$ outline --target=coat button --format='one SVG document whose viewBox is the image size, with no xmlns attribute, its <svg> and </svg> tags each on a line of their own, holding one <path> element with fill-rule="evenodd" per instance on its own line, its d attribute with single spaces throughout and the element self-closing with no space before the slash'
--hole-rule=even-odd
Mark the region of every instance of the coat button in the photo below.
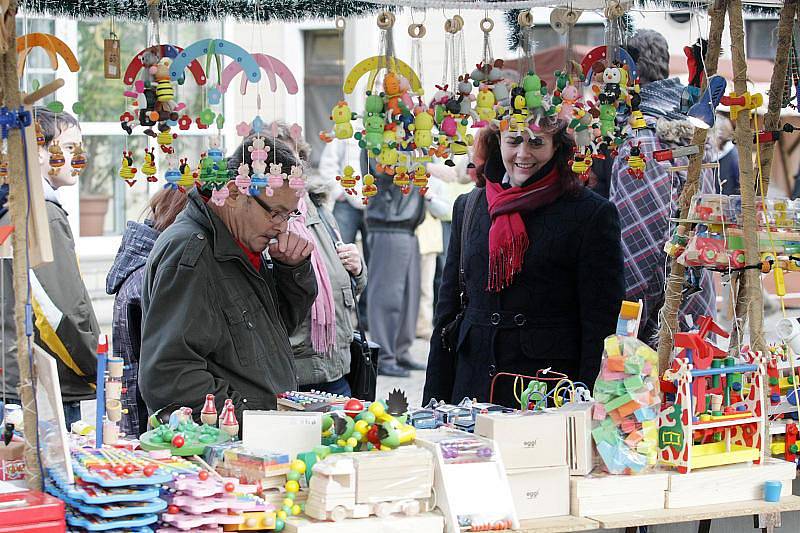
<svg viewBox="0 0 800 533">
<path fill-rule="evenodd" d="M 243 398 L 242 401 L 242 403 L 247 403 L 247 399 L 245 398 Z"/>
<path fill-rule="evenodd" d="M 491 314 L 490 319 L 491 324 L 496 326 L 500 323 L 501 319 L 500 314 L 495 312 Z"/>
<path fill-rule="evenodd" d="M 198 240 L 204 240 L 205 236 L 202 234 L 197 234 L 196 236 Z"/>
<path fill-rule="evenodd" d="M 492 364 L 493 365 L 489 365 L 489 369 L 488 371 L 489 377 L 494 377 L 496 373 L 496 366 Z"/>
<path fill-rule="evenodd" d="M 524 314 L 516 314 L 514 317 L 514 321 L 517 326 L 521 327 L 525 325 L 526 323 L 526 318 Z"/>
</svg>

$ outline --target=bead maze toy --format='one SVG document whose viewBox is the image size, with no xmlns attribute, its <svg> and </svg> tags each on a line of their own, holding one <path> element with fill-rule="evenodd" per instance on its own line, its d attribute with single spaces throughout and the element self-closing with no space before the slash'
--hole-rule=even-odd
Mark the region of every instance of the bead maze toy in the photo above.
<svg viewBox="0 0 800 533">
<path fill-rule="evenodd" d="M 97 351 L 97 390 L 96 431 L 95 443 L 98 448 L 104 445 L 115 445 L 121 436 L 119 425 L 122 415 L 127 413 L 127 409 L 122 409 L 121 396 L 123 391 L 122 380 L 125 366 L 123 358 L 108 356 L 108 339 L 104 336 L 100 340 Z"/>
<path fill-rule="evenodd" d="M 232 401 L 227 399 L 224 405 L 222 415 L 218 418 L 219 428 L 210 423 L 197 424 L 192 418 L 192 408 L 183 407 L 176 409 L 172 407 L 166 409 L 175 409 L 168 413 L 163 410 L 156 413 L 149 418 L 149 422 L 154 428 L 140 436 L 140 444 L 143 449 L 148 451 L 157 450 L 168 450 L 172 455 L 185 456 L 202 455 L 207 446 L 224 443 L 234 439 L 238 436 L 239 426 Z M 217 418 L 213 395 L 207 395 L 205 403 L 201 413 L 201 420 L 217 423 Z M 168 418 L 166 424 L 160 421 L 164 418 Z"/>
<path fill-rule="evenodd" d="M 605 470 L 612 474 L 639 473 L 656 464 L 657 448 L 657 422 L 659 398 L 657 353 L 635 337 L 614 335 L 606 338 L 604 342 L 605 348 L 600 373 L 595 383 L 593 395 L 596 402 L 593 412 L 593 419 L 599 423 L 591 432 Z"/>
<path fill-rule="evenodd" d="M 675 347 L 681 348 L 671 366 L 664 374 L 661 391 L 669 393 L 670 399 L 665 398 L 658 421 L 659 431 L 659 457 L 661 463 L 675 467 L 682 474 L 696 469 L 745 462 L 762 463 L 765 457 L 766 411 L 764 404 L 764 380 L 766 376 L 766 356 L 758 352 L 743 352 L 740 362 L 715 346 L 705 338 L 710 331 L 727 337 L 727 333 L 709 317 L 700 317 L 697 330 L 675 334 Z"/>
<path fill-rule="evenodd" d="M 277 399 L 278 410 L 315 411 L 326 412 L 333 409 L 342 407 L 349 398 L 341 395 L 312 390 L 308 392 L 288 391 L 278 394 Z"/>
</svg>

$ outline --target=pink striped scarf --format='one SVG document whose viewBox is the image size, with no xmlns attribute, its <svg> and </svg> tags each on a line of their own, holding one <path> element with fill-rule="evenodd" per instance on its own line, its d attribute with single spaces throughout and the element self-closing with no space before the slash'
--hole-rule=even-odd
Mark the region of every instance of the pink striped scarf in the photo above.
<svg viewBox="0 0 800 533">
<path fill-rule="evenodd" d="M 317 353 L 330 354 L 335 346 L 336 340 L 335 306 L 333 296 L 333 292 L 327 267 L 321 252 L 319 243 L 315 239 L 306 225 L 308 206 L 305 199 L 301 198 L 298 203 L 298 210 L 302 215 L 288 222 L 290 230 L 315 244 L 311 257 L 311 261 L 315 273 L 318 289 L 318 293 L 311 310 L 311 334 L 312 346 Z"/>
</svg>

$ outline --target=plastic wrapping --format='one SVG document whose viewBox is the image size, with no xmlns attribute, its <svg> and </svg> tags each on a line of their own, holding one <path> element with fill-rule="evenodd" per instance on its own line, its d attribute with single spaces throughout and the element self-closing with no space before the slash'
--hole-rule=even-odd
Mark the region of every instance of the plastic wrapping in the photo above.
<svg viewBox="0 0 800 533">
<path fill-rule="evenodd" d="M 605 470 L 613 474 L 639 473 L 657 464 L 658 436 L 657 421 L 660 405 L 658 366 L 658 354 L 637 338 L 612 335 L 606 338 L 600 373 L 594 387 L 595 405 L 593 415 L 595 423 L 592 435 Z"/>
</svg>

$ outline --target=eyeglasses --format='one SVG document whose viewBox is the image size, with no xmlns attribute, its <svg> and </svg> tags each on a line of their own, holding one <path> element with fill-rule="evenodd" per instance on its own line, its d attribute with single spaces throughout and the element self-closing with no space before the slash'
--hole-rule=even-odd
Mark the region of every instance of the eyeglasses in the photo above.
<svg viewBox="0 0 800 533">
<path fill-rule="evenodd" d="M 282 212 L 277 212 L 257 196 L 252 196 L 256 203 L 270 215 L 273 223 L 278 223 L 278 224 L 295 219 L 302 214 L 297 210 L 286 213 Z"/>
</svg>

